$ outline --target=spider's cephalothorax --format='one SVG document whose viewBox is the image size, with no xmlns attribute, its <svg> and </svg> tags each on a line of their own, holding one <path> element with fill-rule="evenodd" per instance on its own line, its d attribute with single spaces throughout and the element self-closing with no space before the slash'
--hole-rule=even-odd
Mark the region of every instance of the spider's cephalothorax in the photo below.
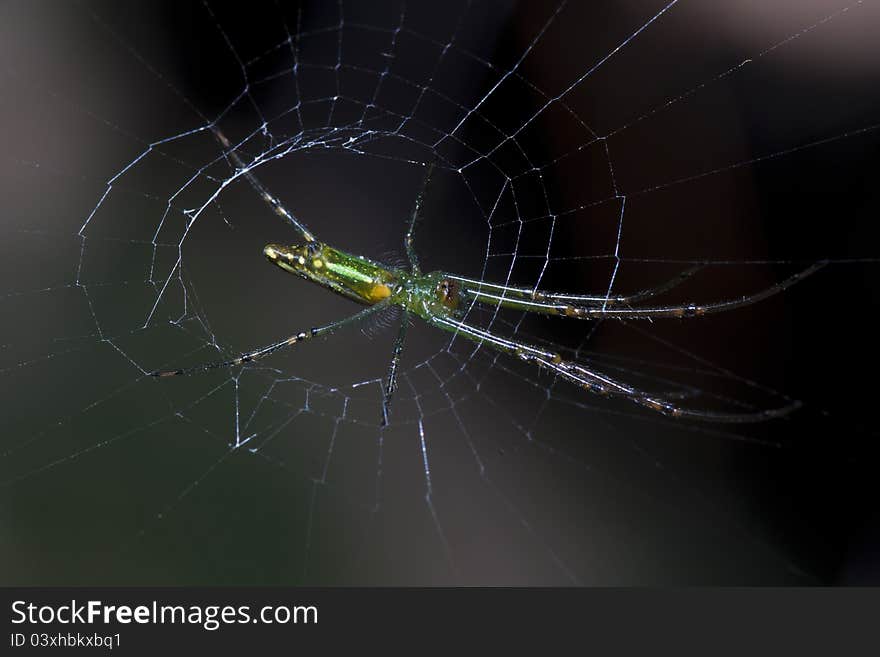
<svg viewBox="0 0 880 657">
<path fill-rule="evenodd" d="M 436 271 L 424 274 L 402 275 L 405 294 L 403 304 L 406 310 L 425 320 L 430 322 L 432 317 L 454 317 L 459 315 L 460 289 L 460 284 L 443 272 Z"/>
<path fill-rule="evenodd" d="M 444 277 L 440 280 L 435 289 L 435 295 L 440 303 L 452 310 L 456 310 L 459 304 L 461 287 L 459 282 L 453 279 Z"/>
</svg>

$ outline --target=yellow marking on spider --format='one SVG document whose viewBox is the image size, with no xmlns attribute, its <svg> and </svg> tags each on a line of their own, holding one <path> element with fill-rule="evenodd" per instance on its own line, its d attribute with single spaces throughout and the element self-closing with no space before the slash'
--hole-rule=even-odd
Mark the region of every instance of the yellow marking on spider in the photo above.
<svg viewBox="0 0 880 657">
<path fill-rule="evenodd" d="M 387 285 L 381 284 L 374 284 L 370 289 L 368 293 L 368 299 L 376 303 L 391 296 L 391 289 Z"/>
</svg>

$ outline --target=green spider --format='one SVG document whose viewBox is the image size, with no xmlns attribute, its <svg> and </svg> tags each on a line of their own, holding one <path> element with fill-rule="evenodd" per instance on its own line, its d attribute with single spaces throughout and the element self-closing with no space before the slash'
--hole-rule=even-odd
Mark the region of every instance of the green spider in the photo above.
<svg viewBox="0 0 880 657">
<path fill-rule="evenodd" d="M 647 306 L 633 305 L 667 291 L 693 275 L 700 267 L 690 268 L 666 283 L 631 295 L 577 295 L 545 292 L 476 280 L 441 271 L 422 273 L 414 247 L 414 234 L 424 196 L 435 165 L 430 164 L 407 227 L 405 243 L 410 269 L 387 267 L 368 258 L 351 254 L 321 242 L 261 184 L 218 128 L 211 128 L 224 148 L 224 154 L 272 209 L 305 239 L 302 245 L 267 244 L 262 251 L 268 260 L 279 267 L 367 307 L 339 321 L 297 333 L 266 346 L 245 353 L 233 359 L 182 369 L 154 371 L 150 376 L 165 377 L 190 374 L 252 362 L 289 346 L 320 336 L 326 336 L 347 325 L 357 323 L 394 305 L 401 309 L 403 315 L 383 389 L 381 425 L 387 425 L 410 316 L 416 316 L 435 327 L 544 368 L 590 392 L 623 398 L 667 416 L 717 422 L 754 422 L 781 416 L 799 406 L 797 402 L 773 409 L 738 413 L 723 413 L 682 407 L 663 397 L 644 392 L 585 365 L 565 359 L 558 353 L 516 339 L 506 338 L 466 322 L 465 310 L 475 303 L 570 318 L 654 319 L 695 317 L 745 307 L 779 293 L 819 269 L 824 263 L 817 263 L 762 291 L 730 300 L 709 303 Z"/>
</svg>

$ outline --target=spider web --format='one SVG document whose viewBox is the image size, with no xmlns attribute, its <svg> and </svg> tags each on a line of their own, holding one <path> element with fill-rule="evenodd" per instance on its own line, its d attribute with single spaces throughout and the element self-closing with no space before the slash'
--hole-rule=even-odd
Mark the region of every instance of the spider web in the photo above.
<svg viewBox="0 0 880 657">
<path fill-rule="evenodd" d="M 848 581 L 859 578 L 868 472 L 870 394 L 857 377 L 877 364 L 863 317 L 876 302 L 876 233 L 869 153 L 878 145 L 877 67 L 870 26 L 878 17 L 876 4 L 863 2 L 753 3 L 363 3 L 347 1 L 149 6 L 15 4 L 4 9 L 4 282 L 0 372 L 4 405 L 2 539 L 6 583 L 566 584 Z M 422 268 L 537 289 L 613 295 L 654 287 L 695 266 L 699 273 L 661 298 L 663 302 L 713 301 L 756 291 L 821 260 L 829 266 L 775 299 L 717 317 L 651 323 L 543 318 L 496 308 L 469 308 L 466 321 L 529 344 L 545 346 L 643 389 L 697 408 L 746 411 L 802 402 L 794 416 L 755 425 L 727 426 L 681 422 L 587 393 L 533 367 L 417 322 L 411 326 L 389 427 L 380 428 L 382 388 L 398 320 L 391 315 L 250 364 L 197 376 L 155 380 L 147 372 L 220 360 L 353 313 L 353 304 L 268 266 L 259 251 L 265 243 L 302 240 L 248 183 L 251 173 L 323 242 L 403 268 L 403 233 L 428 163 L 438 162 L 415 237 Z"/>
</svg>

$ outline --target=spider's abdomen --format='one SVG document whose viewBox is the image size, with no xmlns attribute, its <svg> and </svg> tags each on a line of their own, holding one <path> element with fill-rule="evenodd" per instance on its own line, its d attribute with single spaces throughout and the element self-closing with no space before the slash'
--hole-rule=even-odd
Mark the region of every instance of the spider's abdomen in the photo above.
<svg viewBox="0 0 880 657">
<path fill-rule="evenodd" d="M 318 242 L 311 242 L 304 245 L 296 245 L 288 246 L 276 244 L 267 244 L 263 251 L 265 256 L 272 262 L 286 271 L 316 283 L 346 297 L 368 305 L 373 305 L 385 300 L 392 295 L 392 288 L 397 282 L 396 273 L 386 269 L 381 265 L 367 258 L 350 254 Z"/>
</svg>

